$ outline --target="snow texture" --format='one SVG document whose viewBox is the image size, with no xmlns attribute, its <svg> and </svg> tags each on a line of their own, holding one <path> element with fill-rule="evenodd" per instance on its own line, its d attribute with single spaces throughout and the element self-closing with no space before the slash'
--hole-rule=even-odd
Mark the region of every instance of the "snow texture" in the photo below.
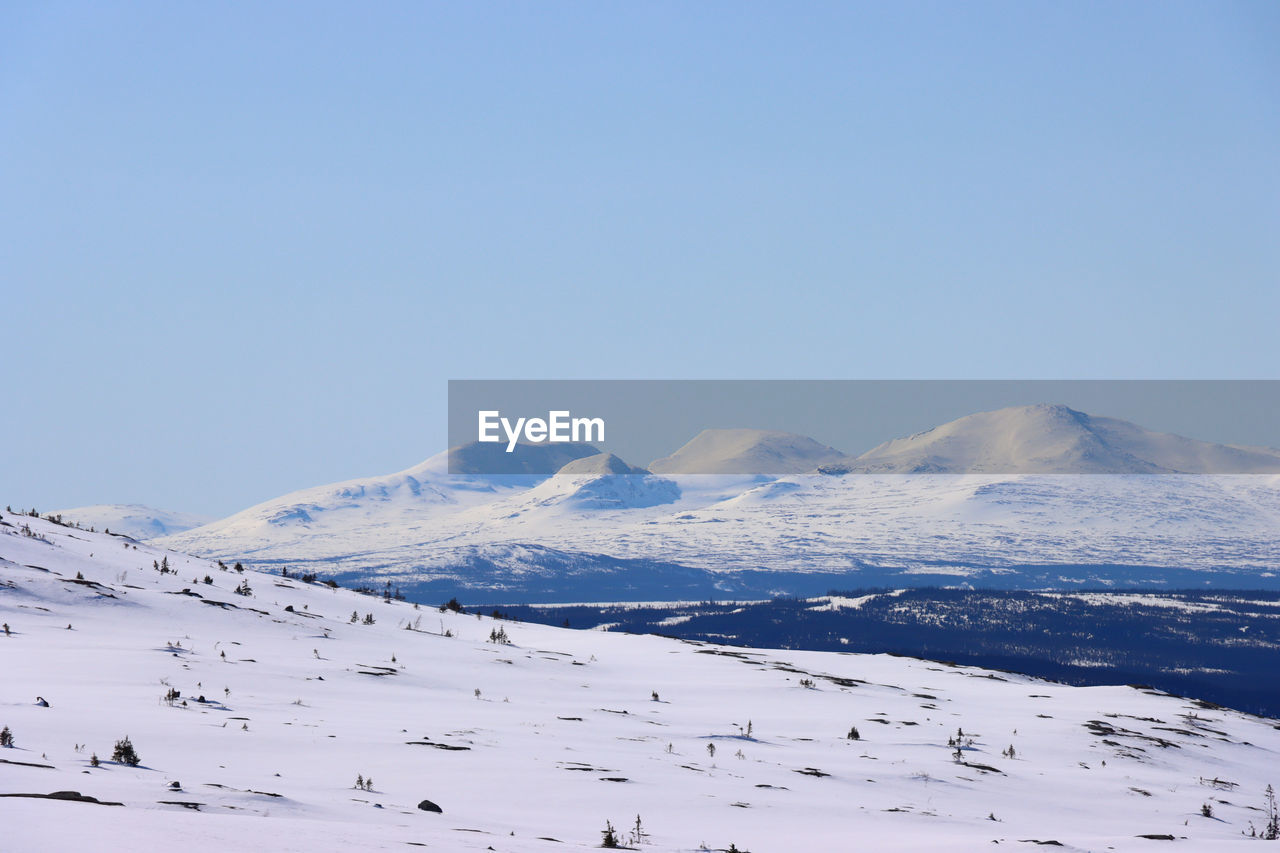
<svg viewBox="0 0 1280 853">
<path fill-rule="evenodd" d="M 76 792 L 114 806 L 64 799 L 0 796 L 0 846 L 7 850 L 376 850 L 417 845 L 439 850 L 555 851 L 596 849 L 608 819 L 624 839 L 639 814 L 649 839 L 640 849 L 690 851 L 907 850 L 1031 849 L 1052 841 L 1069 850 L 1150 850 L 1153 836 L 1173 836 L 1179 850 L 1253 849 L 1241 834 L 1263 826 L 1263 790 L 1276 781 L 1280 735 L 1274 722 L 1130 687 L 1075 688 L 1014 675 L 895 657 L 736 648 L 497 621 L 218 565 L 126 539 L 6 514 L 0 526 L 0 645 L 0 722 L 14 733 L 15 746 L 0 751 L 0 795 Z M 113 743 L 128 734 L 142 759 L 136 768 L 111 761 Z M 489 641 L 500 627 L 510 643 Z"/>
</svg>

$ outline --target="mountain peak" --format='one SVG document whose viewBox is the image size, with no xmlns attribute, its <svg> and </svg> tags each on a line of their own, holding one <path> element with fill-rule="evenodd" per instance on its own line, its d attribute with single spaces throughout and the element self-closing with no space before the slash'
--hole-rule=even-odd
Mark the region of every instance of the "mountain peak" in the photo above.
<svg viewBox="0 0 1280 853">
<path fill-rule="evenodd" d="M 1038 403 L 972 414 L 908 437 L 885 442 L 848 463 L 824 466 L 823 473 L 1081 474 L 1280 473 L 1280 453 L 1263 448 L 1244 448 L 1210 443 L 1153 431 L 1123 420 L 1086 414 L 1061 404 Z"/>
<path fill-rule="evenodd" d="M 508 453 L 505 444 L 473 441 L 450 449 L 447 456 L 448 472 L 452 474 L 497 475 L 529 475 L 546 476 L 549 472 L 556 471 L 572 461 L 601 454 L 600 450 L 591 444 L 570 442 L 540 444 L 520 443 L 515 445 L 514 452 Z"/>
<path fill-rule="evenodd" d="M 569 462 L 558 470 L 556 474 L 579 475 L 646 475 L 650 473 L 647 469 L 631 465 L 612 453 L 600 453 L 592 456 L 582 457 Z"/>
<path fill-rule="evenodd" d="M 663 474 L 708 474 L 787 475 L 811 470 L 820 465 L 836 463 L 850 458 L 843 453 L 805 436 L 781 431 L 754 429 L 705 429 L 670 456 L 656 460 L 648 467 L 652 472 Z"/>
<path fill-rule="evenodd" d="M 199 527 L 215 520 L 213 517 L 154 508 L 138 504 L 103 504 L 59 510 L 54 513 L 82 525 L 126 535 L 134 539 L 145 540 L 181 532 Z"/>
</svg>

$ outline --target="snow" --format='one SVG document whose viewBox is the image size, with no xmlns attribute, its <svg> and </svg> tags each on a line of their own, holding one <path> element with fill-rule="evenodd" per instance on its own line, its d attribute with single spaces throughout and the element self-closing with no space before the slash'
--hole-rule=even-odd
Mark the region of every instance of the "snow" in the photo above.
<svg viewBox="0 0 1280 853">
<path fill-rule="evenodd" d="M 242 574 L 156 546 L 6 514 L 0 527 L 0 617 L 13 634 L 0 637 L 0 723 L 13 731 L 17 748 L 1 750 L 2 794 L 73 790 L 123 807 L 0 796 L 5 850 L 374 850 L 418 845 L 445 850 L 553 851 L 595 849 L 607 819 L 624 835 L 639 813 L 653 850 L 837 850 L 857 846 L 877 850 L 971 850 L 1030 839 L 1059 841 L 1068 849 L 1148 850 L 1143 833 L 1183 837 L 1178 849 L 1216 851 L 1247 843 L 1240 833 L 1262 825 L 1262 791 L 1274 778 L 1280 735 L 1273 722 L 1127 687 L 1075 688 L 1013 675 L 895 657 L 730 648 L 660 638 L 502 622 L 355 594 L 248 570 Z M 136 769 L 109 762 L 113 742 L 128 734 L 143 760 Z M 956 764 L 946 741 L 960 728 L 973 740 Z M 509 633 L 511 646 L 486 641 L 496 626 Z M 372 792 L 354 789 L 356 774 L 373 778 Z M 417 810 L 424 798 L 440 804 L 442 815 Z M 350 622 L 352 612 L 375 616 L 373 625 Z M 151 564 L 163 558 L 175 571 L 162 576 Z M 161 698 L 172 686 L 187 706 Z M 246 581 L 252 596 L 234 593 Z"/>
<path fill-rule="evenodd" d="M 1174 596 L 1157 596 L 1137 594 L 1115 593 L 1100 594 L 1096 593 L 1037 593 L 1045 597 L 1053 597 L 1070 598 L 1088 604 L 1098 606 L 1115 606 L 1136 605 L 1178 610 L 1189 613 L 1204 612 L 1212 612 L 1221 609 L 1219 604 L 1209 602 L 1184 600 Z"/>
<path fill-rule="evenodd" d="M 816 605 L 807 609 L 817 612 L 833 611 L 852 609 L 861 609 L 866 603 L 881 597 L 890 598 L 899 596 L 906 590 L 895 590 L 883 593 L 874 593 L 855 597 L 839 596 L 823 596 L 806 599 Z"/>
</svg>

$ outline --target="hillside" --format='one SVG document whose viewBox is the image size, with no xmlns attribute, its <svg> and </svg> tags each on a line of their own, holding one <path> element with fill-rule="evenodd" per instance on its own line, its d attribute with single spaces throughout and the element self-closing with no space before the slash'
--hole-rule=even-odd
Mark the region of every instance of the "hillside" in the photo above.
<svg viewBox="0 0 1280 853">
<path fill-rule="evenodd" d="M 1178 849 L 1222 850 L 1265 823 L 1263 789 L 1273 780 L 1280 735 L 1273 722 L 1129 687 L 1073 688 L 1012 675 L 893 657 L 744 649 L 509 622 L 415 606 L 250 570 L 241 573 L 140 543 L 10 515 L 0 525 L 0 618 L 11 630 L 0 638 L 0 722 L 15 735 L 15 748 L 0 750 L 0 795 L 76 792 L 114 806 L 60 799 L 0 796 L 6 843 L 16 850 L 182 849 L 195 851 L 399 849 L 409 844 L 451 850 L 549 851 L 597 848 L 607 820 L 624 836 L 639 815 L 653 850 L 842 850 L 851 838 L 879 850 L 965 850 L 1022 842 L 1058 842 L 1070 849 L 1147 850 L 1153 835 L 1186 839 Z M 136 768 L 111 761 L 112 745 L 128 734 L 142 761 Z M 372 790 L 355 789 L 356 776 L 372 779 Z M 511 642 L 489 642 L 499 628 Z"/>
</svg>

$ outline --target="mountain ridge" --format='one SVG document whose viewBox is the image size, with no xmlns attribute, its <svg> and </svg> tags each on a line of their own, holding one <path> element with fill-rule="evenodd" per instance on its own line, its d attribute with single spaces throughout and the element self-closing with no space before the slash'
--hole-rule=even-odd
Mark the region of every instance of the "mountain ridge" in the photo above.
<svg viewBox="0 0 1280 853">
<path fill-rule="evenodd" d="M 1070 474 L 1201 474 L 1280 473 L 1280 450 L 1217 444 L 1150 430 L 1123 420 L 1086 414 L 1059 404 L 1035 404 L 972 414 L 907 437 L 888 441 L 846 463 L 823 465 L 823 473 Z"/>
</svg>

